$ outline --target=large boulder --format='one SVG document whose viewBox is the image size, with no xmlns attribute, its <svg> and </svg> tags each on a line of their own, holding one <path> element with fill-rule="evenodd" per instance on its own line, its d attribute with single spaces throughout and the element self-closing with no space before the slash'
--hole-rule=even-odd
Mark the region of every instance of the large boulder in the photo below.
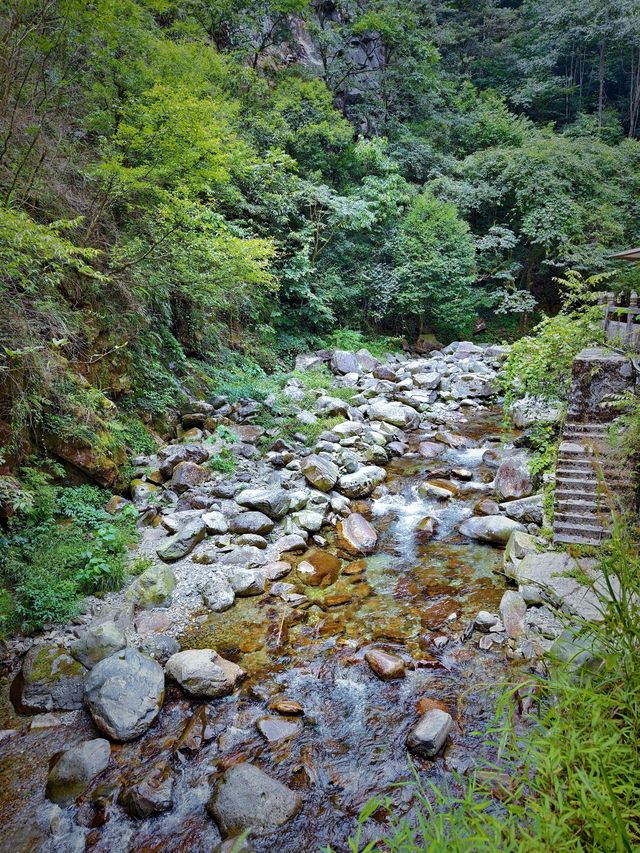
<svg viewBox="0 0 640 853">
<path fill-rule="evenodd" d="M 369 416 L 370 420 L 380 420 L 402 429 L 411 429 L 417 427 L 420 419 L 415 409 L 410 406 L 400 403 L 388 402 L 384 400 L 375 400 L 369 406 Z"/>
<path fill-rule="evenodd" d="M 330 366 L 333 372 L 339 374 L 359 373 L 361 369 L 355 354 L 349 351 L 335 350 L 332 354 L 330 361 Z"/>
<path fill-rule="evenodd" d="M 534 536 L 520 530 L 516 530 L 511 533 L 504 551 L 503 562 L 504 573 L 511 578 L 515 578 L 515 570 L 520 561 L 528 554 L 535 554 L 538 550 L 537 542 Z"/>
<path fill-rule="evenodd" d="M 165 479 L 170 478 L 174 469 L 179 463 L 187 461 L 199 464 L 204 462 L 208 459 L 209 451 L 201 444 L 182 444 L 178 445 L 169 445 L 158 452 L 161 462 L 159 466 L 159 471 Z"/>
<path fill-rule="evenodd" d="M 187 556 L 194 548 L 198 544 L 205 538 L 207 528 L 202 518 L 194 518 L 182 527 L 178 531 L 166 544 L 157 549 L 157 554 L 163 561 L 168 563 L 177 561 Z"/>
<path fill-rule="evenodd" d="M 170 603 L 176 584 L 176 579 L 171 567 L 157 564 L 148 569 L 135 580 L 125 593 L 125 598 L 143 609 L 158 607 L 167 607 Z"/>
<path fill-rule="evenodd" d="M 544 517 L 543 509 L 544 503 L 544 496 L 539 494 L 503 503 L 501 508 L 508 517 L 524 523 L 534 523 L 540 525 L 543 523 Z"/>
<path fill-rule="evenodd" d="M 361 348 L 355 354 L 358 363 L 363 372 L 369 373 L 373 371 L 376 366 L 380 363 L 366 348 Z"/>
<path fill-rule="evenodd" d="M 361 497 L 365 497 L 371 494 L 378 485 L 383 482 L 386 476 L 385 470 L 378 466 L 370 465 L 372 466 L 365 466 L 350 474 L 346 474 L 340 477 L 337 488 L 345 495 L 350 498 Z"/>
<path fill-rule="evenodd" d="M 228 523 L 223 513 L 219 511 L 211 511 L 202 515 L 202 520 L 206 527 L 207 533 L 214 535 L 221 535 L 227 533 L 228 529 Z"/>
<path fill-rule="evenodd" d="M 297 571 L 298 575 L 303 582 L 310 586 L 314 586 L 325 587 L 335 583 L 339 575 L 342 563 L 339 558 L 327 551 L 319 549 L 314 549 L 305 554 L 305 559 L 300 562 L 297 567 Z"/>
<path fill-rule="evenodd" d="M 78 639 L 72 643 L 70 650 L 73 657 L 88 668 L 92 668 L 96 663 L 126 647 L 127 643 L 124 633 L 112 620 L 100 623 L 89 625 L 87 629 L 82 631 Z"/>
<path fill-rule="evenodd" d="M 207 606 L 214 612 L 221 612 L 228 609 L 233 605 L 235 598 L 235 593 L 228 579 L 221 572 L 214 572 L 208 579 L 200 591 L 203 598 Z"/>
<path fill-rule="evenodd" d="M 246 673 L 236 664 L 223 658 L 214 649 L 183 650 L 169 658 L 165 667 L 166 674 L 177 682 L 191 695 L 201 697 L 214 698 L 226 695 L 233 691 L 237 683 Z"/>
<path fill-rule="evenodd" d="M 44 712 L 68 710 L 76 710 L 82 707 L 83 699 L 84 677 L 87 670 L 80 662 L 71 657 L 65 649 L 54 645 L 40 643 L 33 646 L 27 653 L 23 662 L 20 679 L 21 684 L 20 697 L 20 704 L 27 710 L 35 712 Z"/>
<path fill-rule="evenodd" d="M 164 698 L 165 682 L 163 669 L 157 662 L 129 648 L 99 662 L 90 672 L 85 683 L 85 702 L 98 729 L 117 741 L 130 741 L 144 733 L 150 726 L 159 714 Z"/>
<path fill-rule="evenodd" d="M 274 528 L 274 522 L 270 517 L 263 513 L 258 511 L 247 511 L 238 514 L 231 519 L 229 523 L 229 530 L 233 533 L 240 534 L 244 533 L 257 534 L 269 533 Z"/>
<path fill-rule="evenodd" d="M 326 492 L 331 490 L 335 485 L 339 476 L 339 467 L 329 459 L 321 455 L 313 454 L 305 459 L 302 464 L 302 472 L 309 483 L 320 491 Z"/>
<path fill-rule="evenodd" d="M 495 478 L 495 488 L 499 495 L 505 500 L 524 498 L 532 494 L 535 487 L 534 480 L 529 471 L 528 459 L 525 454 L 515 454 L 505 458 L 499 465 Z"/>
<path fill-rule="evenodd" d="M 246 489 L 237 494 L 235 498 L 237 504 L 261 512 L 273 519 L 278 519 L 286 515 L 290 507 L 290 494 L 281 488 L 256 488 L 254 489 Z"/>
<path fill-rule="evenodd" d="M 495 394 L 495 388 L 491 378 L 484 375 L 473 373 L 459 375 L 454 379 L 451 384 L 450 392 L 454 398 L 459 399 L 478 397 L 487 397 Z"/>
<path fill-rule="evenodd" d="M 177 494 L 181 494 L 186 491 L 205 482 L 211 478 L 211 471 L 207 468 L 190 461 L 179 462 L 174 468 L 171 479 L 171 487 Z"/>
<path fill-rule="evenodd" d="M 375 530 L 367 520 L 358 513 L 353 513 L 345 519 L 339 521 L 337 526 L 338 540 L 340 546 L 353 555 L 364 555 L 372 553 L 375 549 L 377 542 L 377 534 Z"/>
<path fill-rule="evenodd" d="M 253 764 L 241 763 L 228 769 L 218 784 L 207 806 L 209 812 L 216 822 L 223 837 L 239 835 L 247 830 L 252 834 L 257 836 L 266 835 L 275 831 L 294 817 L 301 808 L 302 802 L 300 795 L 278 781 L 273 779 Z"/>
<path fill-rule="evenodd" d="M 108 766 L 110 759 L 110 745 L 107 740 L 99 738 L 85 741 L 61 753 L 54 762 L 49 772 L 46 791 L 46 796 L 52 801 L 60 805 L 68 805 L 77 799 L 89 786 L 94 779 Z"/>
<path fill-rule="evenodd" d="M 525 429 L 536 424 L 542 423 L 553 424 L 560 420 L 563 408 L 561 401 L 548 401 L 541 398 L 528 396 L 513 402 L 508 410 L 512 423 L 516 428 Z"/>
<path fill-rule="evenodd" d="M 506 545 L 512 532 L 515 530 L 523 531 L 526 529 L 519 523 L 500 515 L 501 516 L 487 516 L 481 517 L 475 516 L 466 520 L 460 525 L 459 530 L 464 536 L 481 541 L 499 545 Z"/>
</svg>

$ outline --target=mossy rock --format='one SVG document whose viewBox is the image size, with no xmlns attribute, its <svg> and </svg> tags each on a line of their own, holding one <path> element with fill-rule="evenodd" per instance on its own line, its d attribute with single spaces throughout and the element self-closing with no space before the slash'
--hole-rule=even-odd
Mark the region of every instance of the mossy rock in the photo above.
<svg viewBox="0 0 640 853">
<path fill-rule="evenodd" d="M 25 657 L 20 677 L 21 681 L 20 703 L 26 710 L 41 711 L 75 710 L 82 707 L 84 679 L 87 672 L 86 667 L 72 657 L 64 648 L 53 645 L 39 644 L 32 647 Z"/>
<path fill-rule="evenodd" d="M 125 594 L 127 600 L 134 602 L 137 606 L 143 609 L 149 609 L 155 607 L 167 607 L 170 603 L 176 584 L 175 573 L 167 566 L 157 564 L 148 569 L 134 581 Z"/>
</svg>

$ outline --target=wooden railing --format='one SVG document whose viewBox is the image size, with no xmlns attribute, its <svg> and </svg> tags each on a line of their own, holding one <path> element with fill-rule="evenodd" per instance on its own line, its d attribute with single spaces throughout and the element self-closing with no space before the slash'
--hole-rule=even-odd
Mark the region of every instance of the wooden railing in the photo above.
<svg viewBox="0 0 640 853">
<path fill-rule="evenodd" d="M 638 294 L 634 291 L 630 293 L 628 306 L 624 306 L 625 294 L 619 294 L 616 302 L 616 295 L 612 292 L 600 296 L 598 304 L 602 307 L 604 313 L 603 320 L 603 328 L 609 341 L 625 348 L 640 351 L 640 324 L 638 320 L 640 313 L 638 306 Z"/>
</svg>

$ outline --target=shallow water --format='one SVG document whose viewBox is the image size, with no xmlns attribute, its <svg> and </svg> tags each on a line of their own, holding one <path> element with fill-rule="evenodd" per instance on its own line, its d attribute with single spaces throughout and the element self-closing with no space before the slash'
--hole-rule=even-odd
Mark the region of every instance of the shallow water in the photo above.
<svg viewBox="0 0 640 853">
<path fill-rule="evenodd" d="M 270 597 L 239 599 L 230 611 L 200 615 L 184 629 L 182 648 L 210 646 L 241 665 L 249 675 L 237 695 L 206 703 L 190 701 L 173 685 L 157 722 L 139 741 L 112 748 L 113 764 L 76 807 L 61 812 L 58 838 L 47 835 L 51 815 L 43 793 L 49 760 L 57 751 L 95 732 L 88 717 L 80 711 L 73 726 L 23 734 L 0 745 L 0 820 L 3 825 L 0 850 L 181 851 L 212 851 L 221 838 L 204 808 L 217 774 L 233 763 L 248 759 L 303 794 L 303 812 L 272 837 L 251 841 L 255 853 L 317 851 L 328 845 L 344 852 L 360 811 L 373 795 L 389 797 L 397 813 L 409 812 L 415 801 L 415 788 L 398 784 L 413 779 L 405 745 L 406 734 L 418 717 L 415 704 L 424 696 L 444 702 L 457 723 L 446 754 L 433 761 L 414 759 L 418 775 L 439 785 L 456 783 L 447 767 L 481 754 L 481 733 L 492 717 L 495 696 L 510 671 L 502 651 L 483 652 L 459 638 L 479 609 L 496 610 L 505 585 L 494 569 L 502 559 L 500 550 L 464 541 L 455 531 L 459 522 L 471 513 L 477 494 L 444 502 L 418 495 L 417 485 L 442 466 L 471 468 L 477 481 L 488 481 L 492 475 L 481 466 L 482 448 L 451 451 L 430 463 L 412 455 L 389 464 L 388 494 L 364 506 L 380 535 L 377 553 L 348 569 L 362 572 L 346 575 L 347 559 L 336 583 L 326 589 L 298 586 L 311 598 L 307 610 L 295 609 Z M 138 768 L 169 759 L 177 774 L 173 810 L 160 816 L 135 822 L 114 802 L 120 779 Z M 303 732 L 289 741 L 267 743 L 254 724 L 265 713 L 268 698 L 278 692 L 301 702 L 305 709 Z M 372 645 L 402 655 L 409 668 L 404 679 L 380 682 L 362 658 Z M 194 755 L 175 748 L 187 721 L 202 706 L 207 715 L 206 741 Z M 455 429 L 476 439 L 499 433 L 499 413 L 469 412 L 469 423 Z M 425 545 L 416 541 L 415 526 L 426 514 L 438 518 L 437 536 Z M 387 814 L 380 808 L 368 825 L 365 839 L 385 832 Z M 451 637 L 440 652 L 432 642 L 442 631 Z M 295 571 L 285 580 L 297 582 Z"/>
</svg>

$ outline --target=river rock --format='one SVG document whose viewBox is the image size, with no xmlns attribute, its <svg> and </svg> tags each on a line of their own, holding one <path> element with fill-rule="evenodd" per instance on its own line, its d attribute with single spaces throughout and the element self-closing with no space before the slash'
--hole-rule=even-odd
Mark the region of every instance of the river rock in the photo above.
<svg viewBox="0 0 640 853">
<path fill-rule="evenodd" d="M 420 542 L 425 542 L 430 540 L 436 534 L 438 526 L 438 520 L 434 517 L 430 516 L 426 516 L 416 525 L 416 539 Z"/>
<path fill-rule="evenodd" d="M 534 536 L 521 530 L 516 530 L 511 533 L 505 549 L 503 560 L 503 568 L 506 575 L 511 578 L 515 578 L 515 570 L 520 561 L 528 554 L 535 554 L 538 550 L 537 542 Z"/>
<path fill-rule="evenodd" d="M 512 590 L 507 590 L 503 595 L 500 604 L 500 609 L 501 619 L 504 625 L 508 637 L 512 639 L 516 639 L 524 633 L 524 620 L 526 612 L 526 603 L 520 594 Z"/>
<path fill-rule="evenodd" d="M 273 779 L 253 764 L 241 763 L 228 769 L 218 784 L 206 808 L 216 822 L 223 837 L 239 835 L 246 830 L 257 836 L 266 835 L 273 832 L 293 818 L 300 810 L 302 803 L 301 796 L 278 781 Z"/>
<path fill-rule="evenodd" d="M 119 796 L 119 802 L 131 818 L 143 819 L 170 809 L 173 803 L 174 774 L 168 763 L 162 762 L 150 770 L 146 770 L 131 783 L 124 787 Z"/>
<path fill-rule="evenodd" d="M 258 569 L 251 569 L 238 566 L 234 566 L 225 571 L 226 577 L 235 595 L 239 597 L 247 597 L 261 594 L 264 590 L 265 579 L 260 573 Z"/>
<path fill-rule="evenodd" d="M 155 633 L 141 640 L 138 646 L 138 650 L 144 655 L 163 664 L 174 654 L 180 651 L 180 646 L 176 639 L 170 635 L 165 633 Z"/>
<path fill-rule="evenodd" d="M 385 470 L 377 466 L 372 465 L 364 466 L 354 473 L 342 475 L 338 482 L 338 490 L 349 498 L 364 497 L 369 496 L 379 484 L 383 482 L 386 476 Z"/>
<path fill-rule="evenodd" d="M 86 790 L 94 779 L 108 767 L 110 759 L 110 745 L 108 741 L 101 738 L 85 741 L 62 752 L 53 764 L 48 776 L 46 795 L 48 799 L 63 806 L 72 803 Z"/>
<path fill-rule="evenodd" d="M 444 745 L 453 726 L 453 720 L 449 713 L 437 708 L 425 712 L 411 730 L 407 738 L 407 745 L 410 750 L 423 757 L 432 758 L 436 756 Z"/>
<path fill-rule="evenodd" d="M 83 699 L 84 677 L 87 671 L 83 665 L 68 654 L 64 648 L 39 642 L 28 651 L 23 661 L 20 679 L 21 680 L 20 703 L 24 708 L 34 712 L 48 711 L 76 710 L 82 707 Z"/>
<path fill-rule="evenodd" d="M 487 632 L 498 623 L 498 619 L 495 615 L 483 610 L 484 611 L 479 611 L 475 618 L 474 623 L 475 627 L 480 631 Z"/>
<path fill-rule="evenodd" d="M 495 392 L 495 387 L 489 376 L 473 373 L 467 373 L 456 377 L 452 382 L 450 392 L 454 398 L 459 399 L 492 396 Z"/>
<path fill-rule="evenodd" d="M 240 533 L 261 534 L 268 533 L 274 528 L 274 522 L 270 517 L 259 511 L 247 511 L 234 516 L 229 523 L 229 530 L 233 533 Z"/>
<path fill-rule="evenodd" d="M 534 482 L 529 470 L 527 457 L 523 454 L 515 454 L 504 459 L 500 464 L 496 473 L 494 485 L 499 495 L 505 500 L 528 497 L 534 490 Z"/>
<path fill-rule="evenodd" d="M 326 457 L 316 454 L 312 454 L 305 459 L 302 464 L 302 472 L 309 483 L 316 488 L 324 492 L 330 491 L 335 485 L 339 476 L 339 470 L 338 466 Z"/>
<path fill-rule="evenodd" d="M 446 480 L 438 479 L 432 479 L 421 483 L 418 488 L 419 494 L 423 496 L 434 497 L 440 500 L 447 500 L 458 495 L 458 488 L 452 483 Z"/>
<path fill-rule="evenodd" d="M 188 461 L 184 461 L 175 466 L 172 473 L 171 481 L 171 489 L 178 494 L 181 494 L 189 489 L 201 484 L 211 478 L 211 472 L 206 468 L 193 462 Z"/>
<path fill-rule="evenodd" d="M 526 529 L 520 524 L 510 519 L 500 516 L 483 516 L 485 517 L 474 516 L 464 521 L 459 527 L 460 532 L 467 537 L 481 541 L 488 542 L 492 544 L 506 545 L 510 535 L 515 530 L 523 531 Z"/>
<path fill-rule="evenodd" d="M 437 372 L 419 372 L 413 374 L 413 380 L 420 388 L 430 390 L 437 389 L 441 382 L 441 375 Z"/>
<path fill-rule="evenodd" d="M 549 401 L 541 398 L 528 396 L 514 402 L 509 409 L 509 414 L 515 427 L 522 429 L 532 426 L 539 423 L 555 423 L 561 419 L 563 408 L 563 404 L 559 401 Z"/>
<path fill-rule="evenodd" d="M 276 488 L 258 488 L 254 489 L 246 489 L 237 494 L 235 499 L 238 504 L 263 513 L 273 519 L 278 519 L 286 515 L 290 507 L 290 498 L 288 492 L 282 489 Z"/>
<path fill-rule="evenodd" d="M 330 366 L 334 373 L 341 374 L 360 373 L 360 366 L 356 357 L 352 352 L 340 350 L 335 350 L 332 354 L 330 361 Z"/>
<path fill-rule="evenodd" d="M 404 430 L 416 428 L 419 423 L 419 417 L 415 409 L 410 406 L 400 403 L 389 402 L 382 400 L 372 402 L 369 406 L 369 416 L 370 420 L 380 420 Z"/>
<path fill-rule="evenodd" d="M 337 527 L 338 541 L 341 547 L 351 554 L 358 556 L 372 553 L 375 549 L 377 542 L 377 533 L 370 523 L 359 513 L 352 513 L 345 519 L 339 521 Z"/>
<path fill-rule="evenodd" d="M 205 462 L 208 458 L 208 450 L 201 444 L 179 444 L 177 445 L 169 445 L 159 451 L 158 455 L 162 461 L 159 466 L 159 470 L 165 479 L 170 478 L 174 469 L 179 463 L 187 461 L 199 464 Z"/>
<path fill-rule="evenodd" d="M 475 515 L 485 516 L 490 515 L 498 515 L 500 512 L 500 507 L 496 501 L 485 497 L 478 500 L 474 506 L 473 511 Z"/>
<path fill-rule="evenodd" d="M 287 715 L 298 716 L 304 714 L 304 707 L 297 701 L 285 696 L 278 695 L 270 699 L 267 707 L 270 711 L 274 711 L 280 714 Z"/>
<path fill-rule="evenodd" d="M 90 671 L 85 684 L 85 702 L 97 727 L 115 741 L 130 741 L 144 733 L 159 714 L 164 698 L 165 679 L 162 667 L 155 661 L 131 649 L 127 649 L 102 660 Z"/>
<path fill-rule="evenodd" d="M 133 602 L 142 609 L 157 607 L 165 607 L 169 606 L 176 583 L 175 575 L 169 566 L 157 564 L 149 568 L 134 581 L 125 593 L 126 600 Z"/>
<path fill-rule="evenodd" d="M 405 677 L 405 668 L 403 660 L 398 656 L 376 649 L 371 649 L 366 652 L 364 657 L 369 666 L 378 677 L 383 680 L 388 680 Z"/>
<path fill-rule="evenodd" d="M 445 452 L 445 448 L 442 443 L 431 441 L 424 441 L 419 443 L 418 450 L 419 454 L 426 459 L 434 459 L 441 455 Z"/>
<path fill-rule="evenodd" d="M 305 559 L 300 562 L 297 567 L 297 572 L 304 584 L 311 586 L 318 586 L 323 588 L 333 584 L 338 578 L 341 566 L 341 560 L 337 557 L 327 551 L 319 549 L 314 549 L 305 555 Z"/>
<path fill-rule="evenodd" d="M 290 739 L 299 735 L 303 729 L 303 724 L 301 720 L 294 717 L 293 719 L 289 718 L 273 716 L 265 716 L 259 718 L 256 722 L 256 727 L 266 740 L 272 743 Z"/>
<path fill-rule="evenodd" d="M 228 523 L 223 513 L 219 511 L 213 511 L 202 514 L 202 520 L 206 527 L 208 533 L 212 535 L 222 535 L 228 532 Z"/>
<path fill-rule="evenodd" d="M 508 517 L 524 523 L 534 523 L 541 526 L 543 522 L 543 510 L 544 496 L 540 494 L 520 499 L 508 501 L 502 504 L 501 508 Z"/>
<path fill-rule="evenodd" d="M 80 634 L 79 638 L 71 644 L 70 650 L 73 657 L 89 669 L 101 660 L 126 647 L 127 643 L 124 633 L 111 621 L 100 623 L 92 624 Z"/>
<path fill-rule="evenodd" d="M 221 612 L 231 607 L 235 600 L 235 593 L 228 579 L 222 573 L 216 572 L 209 577 L 200 591 L 205 602 L 210 609 L 215 612 Z"/>
<path fill-rule="evenodd" d="M 139 479 L 133 479 L 130 484 L 131 499 L 134 505 L 139 508 L 146 507 L 149 503 L 159 491 L 158 486 L 146 481 Z"/>
<path fill-rule="evenodd" d="M 223 658 L 213 649 L 184 650 L 170 657 L 165 666 L 165 673 L 175 680 L 191 695 L 212 698 L 223 696 L 233 691 L 238 681 L 244 677 L 245 673 L 241 668 L 234 663 Z"/>
<path fill-rule="evenodd" d="M 157 554 L 163 561 L 168 563 L 177 561 L 187 556 L 206 536 L 206 525 L 201 518 L 194 518 L 186 524 L 171 538 L 169 542 L 157 549 Z"/>
</svg>

